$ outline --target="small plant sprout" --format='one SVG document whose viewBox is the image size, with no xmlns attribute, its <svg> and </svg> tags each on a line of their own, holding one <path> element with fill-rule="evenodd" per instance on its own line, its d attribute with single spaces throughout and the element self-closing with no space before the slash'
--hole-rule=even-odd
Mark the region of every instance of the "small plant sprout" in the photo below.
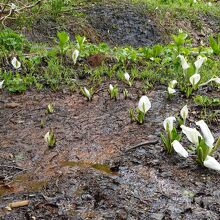
<svg viewBox="0 0 220 220">
<path fill-rule="evenodd" d="M 127 89 L 124 89 L 123 92 L 124 98 L 127 99 L 129 93 Z"/>
<path fill-rule="evenodd" d="M 5 80 L 0 81 L 0 89 L 4 88 L 3 87 L 4 81 Z"/>
<path fill-rule="evenodd" d="M 148 97 L 146 96 L 142 96 L 139 101 L 137 110 L 138 116 L 137 115 L 137 120 L 141 125 L 144 121 L 144 119 L 145 115 L 151 107 L 151 103 Z"/>
<path fill-rule="evenodd" d="M 54 108 L 52 104 L 48 104 L 47 109 L 47 113 L 52 114 L 54 112 Z"/>
<path fill-rule="evenodd" d="M 111 83 L 109 86 L 109 90 L 110 98 L 113 99 L 113 97 L 116 101 L 117 100 L 118 94 L 118 89 L 117 85 L 114 85 L 114 87 Z"/>
<path fill-rule="evenodd" d="M 86 41 L 86 37 L 78 35 L 75 37 L 76 39 L 77 44 L 76 45 L 79 50 L 83 49 L 84 45 L 84 44 Z"/>
<path fill-rule="evenodd" d="M 129 86 L 131 86 L 130 75 L 126 72 L 125 71 L 124 77 L 127 82 Z"/>
<path fill-rule="evenodd" d="M 176 120 L 176 118 L 172 116 L 167 118 L 166 118 L 163 123 L 164 128 L 166 132 L 166 133 L 165 137 L 161 132 L 161 138 L 164 146 L 167 153 L 172 154 L 174 149 L 173 146 L 173 141 L 176 147 L 176 142 L 174 142 L 175 140 L 179 141 L 181 137 L 180 136 L 177 132 L 175 127 L 173 125 Z"/>
<path fill-rule="evenodd" d="M 201 67 L 204 61 L 208 60 L 207 59 L 206 57 L 203 57 L 199 55 L 197 58 L 197 59 L 194 63 L 194 64 L 196 68 L 196 72 L 198 75 L 199 70 Z"/>
<path fill-rule="evenodd" d="M 40 121 L 40 128 L 44 128 L 45 126 L 45 121 L 46 120 L 42 119 Z"/>
<path fill-rule="evenodd" d="M 62 32 L 58 32 L 57 35 L 57 36 L 59 40 L 59 46 L 62 54 L 65 54 L 69 47 L 69 38 L 70 40 L 68 33 L 67 33 L 63 31 Z"/>
<path fill-rule="evenodd" d="M 182 67 L 182 68 L 184 72 L 190 67 L 186 60 L 184 56 L 180 55 L 176 56 L 179 58 L 180 58 L 181 63 Z"/>
<path fill-rule="evenodd" d="M 77 49 L 73 51 L 72 57 L 74 65 L 76 64 L 78 56 L 79 56 L 79 49 L 78 51 Z"/>
<path fill-rule="evenodd" d="M 189 157 L 188 156 L 188 153 L 185 149 L 181 144 L 179 141 L 175 140 L 174 140 L 171 145 L 173 146 L 174 151 L 178 153 L 180 157 L 181 156 L 185 158 Z"/>
<path fill-rule="evenodd" d="M 198 84 L 201 78 L 200 74 L 196 73 L 195 74 L 191 76 L 189 80 L 191 84 L 192 85 L 194 90 L 197 90 L 198 86 Z"/>
<path fill-rule="evenodd" d="M 11 62 L 12 66 L 16 69 L 19 69 L 21 67 L 21 63 L 18 61 L 16 57 L 14 57 Z"/>
<path fill-rule="evenodd" d="M 49 129 L 51 130 L 45 134 L 44 139 L 47 144 L 49 148 L 54 148 L 56 143 L 56 140 L 55 135 L 53 129 Z"/>
<path fill-rule="evenodd" d="M 129 114 L 131 121 L 132 122 L 133 122 L 137 120 L 135 116 L 134 110 L 131 108 L 129 110 Z"/>
<path fill-rule="evenodd" d="M 92 99 L 92 91 L 93 89 L 92 88 L 88 90 L 86 87 L 83 87 L 83 90 L 81 87 L 81 91 L 84 96 L 89 100 L 87 101 L 91 101 Z"/>
<path fill-rule="evenodd" d="M 180 114 L 183 120 L 183 124 L 185 125 L 186 120 L 188 116 L 188 108 L 186 104 L 182 109 L 181 108 Z"/>
</svg>

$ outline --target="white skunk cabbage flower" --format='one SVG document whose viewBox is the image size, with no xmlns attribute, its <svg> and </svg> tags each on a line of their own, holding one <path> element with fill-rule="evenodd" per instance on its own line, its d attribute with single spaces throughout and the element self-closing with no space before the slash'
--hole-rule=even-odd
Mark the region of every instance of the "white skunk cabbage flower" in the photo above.
<svg viewBox="0 0 220 220">
<path fill-rule="evenodd" d="M 50 132 L 49 131 L 45 134 L 44 139 L 48 144 L 48 142 L 50 136 Z"/>
<path fill-rule="evenodd" d="M 183 70 L 186 70 L 190 67 L 186 60 L 184 56 L 180 55 L 176 56 L 179 58 L 180 58 L 181 63 Z"/>
<path fill-rule="evenodd" d="M 220 84 L 220 78 L 218 77 L 214 77 L 216 78 L 212 78 L 211 81 L 213 81 L 218 84 Z"/>
<path fill-rule="evenodd" d="M 17 6 L 13 3 L 10 4 L 12 10 L 18 9 L 17 8 Z"/>
<path fill-rule="evenodd" d="M 192 85 L 193 86 L 197 85 L 201 78 L 200 74 L 196 73 L 195 74 L 191 76 L 189 80 L 190 80 L 190 82 Z"/>
<path fill-rule="evenodd" d="M 109 85 L 109 90 L 112 91 L 113 91 L 114 87 L 113 88 L 112 84 Z"/>
<path fill-rule="evenodd" d="M 127 81 L 131 80 L 130 79 L 130 75 L 126 72 L 125 71 L 124 77 L 126 80 Z"/>
<path fill-rule="evenodd" d="M 194 63 L 194 64 L 196 68 L 196 72 L 197 74 L 202 65 L 205 60 L 207 60 L 207 58 L 205 57 L 203 57 L 199 55 L 197 58 L 197 59 Z"/>
<path fill-rule="evenodd" d="M 49 131 L 45 134 L 44 139 L 47 144 L 49 144 L 50 140 L 50 132 Z"/>
<path fill-rule="evenodd" d="M 203 163 L 205 167 L 218 171 L 220 171 L 220 164 L 215 158 L 208 155 Z"/>
<path fill-rule="evenodd" d="M 173 129 L 173 124 L 175 120 L 176 122 L 176 118 L 172 116 L 167 118 L 163 121 L 164 130 L 165 129 L 168 133 L 170 130 L 170 133 Z"/>
<path fill-rule="evenodd" d="M 19 69 L 21 67 L 21 63 L 18 61 L 16 57 L 14 57 L 11 62 L 11 63 L 15 69 Z"/>
<path fill-rule="evenodd" d="M 214 77 L 212 78 L 206 82 L 202 84 L 198 85 L 200 86 L 204 86 L 211 82 L 215 82 L 215 83 L 220 85 L 220 78 L 218 77 Z"/>
<path fill-rule="evenodd" d="M 86 95 L 90 100 L 91 96 L 91 95 L 89 91 L 85 86 L 84 88 L 83 88 Z"/>
<path fill-rule="evenodd" d="M 188 156 L 188 153 L 185 149 L 181 144 L 179 141 L 175 140 L 172 142 L 173 149 L 179 154 L 177 155 L 179 155 L 185 158 L 189 157 Z"/>
<path fill-rule="evenodd" d="M 0 89 L 4 88 L 3 87 L 4 80 L 2 81 L 0 81 Z"/>
<path fill-rule="evenodd" d="M 77 59 L 79 55 L 79 49 L 78 51 L 77 49 L 73 51 L 72 57 L 74 64 L 75 65 L 77 61 Z"/>
<path fill-rule="evenodd" d="M 202 138 L 201 134 L 194 128 L 187 127 L 184 125 L 179 126 L 181 127 L 182 131 L 186 136 L 190 142 L 196 145 L 198 145 L 199 141 L 199 137 Z"/>
<path fill-rule="evenodd" d="M 215 141 L 213 136 L 210 130 L 205 122 L 206 121 L 201 120 L 197 122 L 196 121 L 196 125 L 200 127 L 202 133 L 203 139 L 204 137 L 205 142 L 209 148 L 210 146 L 211 150 L 214 146 L 213 146 Z"/>
<path fill-rule="evenodd" d="M 47 144 L 49 148 L 51 148 L 55 147 L 56 140 L 55 137 L 53 130 L 51 130 L 45 134 L 44 139 Z"/>
<path fill-rule="evenodd" d="M 168 87 L 168 92 L 170 95 L 176 93 L 176 90 L 170 87 Z"/>
<path fill-rule="evenodd" d="M 146 96 L 142 96 L 139 101 L 138 105 L 138 109 L 145 114 L 151 107 L 151 103 L 148 97 Z"/>
<path fill-rule="evenodd" d="M 171 88 L 175 88 L 175 87 L 177 84 L 178 83 L 177 80 L 172 80 L 169 84 L 170 89 Z"/>
<path fill-rule="evenodd" d="M 187 119 L 188 115 L 188 108 L 186 104 L 181 110 L 180 113 L 181 116 L 184 121 Z"/>
</svg>

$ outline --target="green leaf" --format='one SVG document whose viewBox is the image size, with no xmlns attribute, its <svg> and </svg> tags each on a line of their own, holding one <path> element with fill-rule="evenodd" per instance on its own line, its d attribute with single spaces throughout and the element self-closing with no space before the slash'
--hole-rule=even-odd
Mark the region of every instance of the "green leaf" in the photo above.
<svg viewBox="0 0 220 220">
<path fill-rule="evenodd" d="M 168 138 L 167 138 L 161 133 L 160 132 L 160 136 L 164 146 L 167 153 L 171 153 L 172 151 L 172 147 Z"/>
<path fill-rule="evenodd" d="M 190 95 L 191 95 L 193 90 L 192 87 L 187 87 L 186 92 L 187 99 Z"/>
<path fill-rule="evenodd" d="M 203 152 L 202 148 L 198 146 L 197 149 L 197 162 L 201 165 L 203 165 L 203 159 L 204 155 L 203 157 Z"/>
<path fill-rule="evenodd" d="M 57 35 L 59 39 L 61 45 L 62 43 L 62 45 L 68 42 L 69 40 L 69 35 L 65 32 L 58 32 Z"/>
<path fill-rule="evenodd" d="M 201 137 L 199 137 L 199 143 L 197 147 L 197 159 L 198 157 L 197 162 L 198 160 L 199 164 L 203 164 L 203 163 L 206 158 L 208 154 L 209 156 L 210 149 L 206 144 L 204 139 L 201 139 Z"/>
<path fill-rule="evenodd" d="M 220 55 L 220 32 L 217 36 L 216 41 L 211 35 L 209 39 L 210 43 L 211 48 L 212 46 L 213 51 L 216 55 Z"/>
<path fill-rule="evenodd" d="M 61 49 L 62 54 L 63 53 L 68 49 L 69 35 L 65 32 L 59 32 L 58 31 L 57 36 L 59 39 L 59 45 Z"/>
<path fill-rule="evenodd" d="M 181 135 L 179 135 L 176 129 L 177 128 L 173 128 L 173 130 L 171 132 L 171 143 L 175 140 L 180 141 L 181 139 Z"/>
<path fill-rule="evenodd" d="M 77 35 L 75 37 L 77 44 L 78 49 L 81 49 L 79 50 L 83 49 L 84 43 L 86 40 L 87 39 L 83 36 Z"/>
</svg>

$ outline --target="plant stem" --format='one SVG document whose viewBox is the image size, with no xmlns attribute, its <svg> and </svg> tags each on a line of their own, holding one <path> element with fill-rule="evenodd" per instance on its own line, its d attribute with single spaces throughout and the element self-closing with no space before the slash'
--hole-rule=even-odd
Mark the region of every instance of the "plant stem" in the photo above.
<svg viewBox="0 0 220 220">
<path fill-rule="evenodd" d="M 219 137 L 215 145 L 215 146 L 211 151 L 209 155 L 211 156 L 220 146 L 220 137 Z"/>
</svg>

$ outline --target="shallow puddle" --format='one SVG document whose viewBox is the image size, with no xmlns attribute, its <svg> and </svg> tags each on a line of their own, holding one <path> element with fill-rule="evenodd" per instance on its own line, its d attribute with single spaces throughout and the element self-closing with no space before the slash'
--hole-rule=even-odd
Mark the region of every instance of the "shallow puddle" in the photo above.
<svg viewBox="0 0 220 220">
<path fill-rule="evenodd" d="M 66 166 L 73 167 L 77 166 L 83 168 L 92 168 L 96 170 L 101 171 L 101 172 L 113 175 L 117 175 L 117 173 L 112 171 L 110 167 L 106 164 L 93 163 L 82 161 L 65 161 L 61 163 L 61 166 L 65 167 Z"/>
<path fill-rule="evenodd" d="M 9 185 L 6 185 L 0 186 L 0 197 L 4 195 L 7 195 L 13 193 L 17 193 L 26 191 L 27 192 L 33 192 L 41 190 L 41 189 L 47 185 L 47 180 L 33 180 L 33 179 L 30 174 L 26 173 L 28 174 L 22 174 L 15 177 Z"/>
</svg>

